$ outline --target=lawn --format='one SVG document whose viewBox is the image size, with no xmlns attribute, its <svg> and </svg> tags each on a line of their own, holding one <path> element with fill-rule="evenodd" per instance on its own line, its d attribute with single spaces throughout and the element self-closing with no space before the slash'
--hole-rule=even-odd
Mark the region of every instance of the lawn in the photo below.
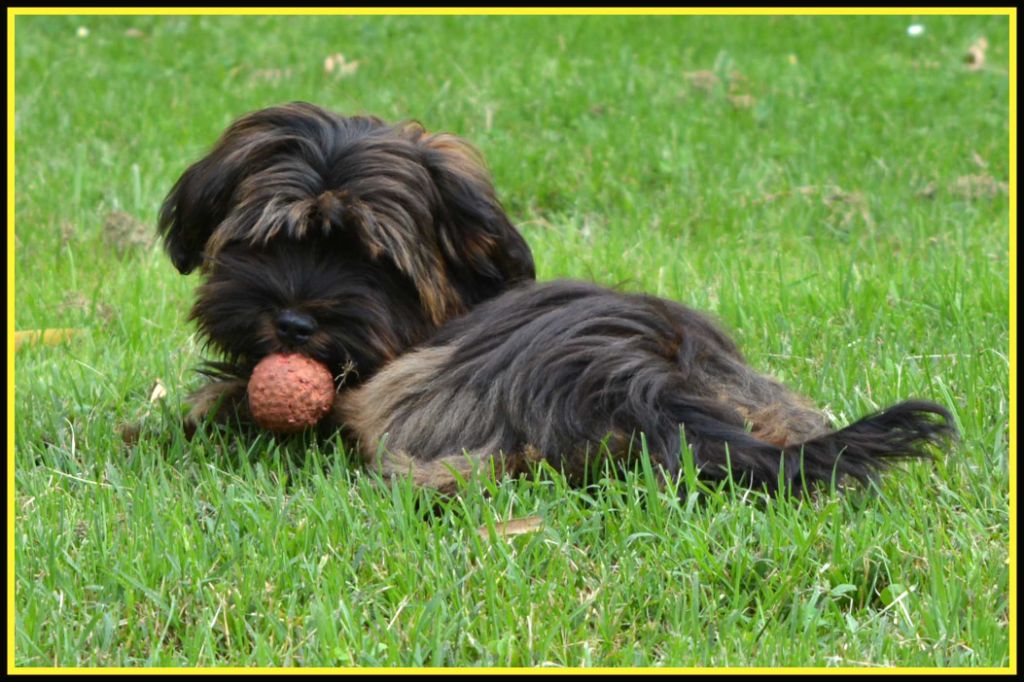
<svg viewBox="0 0 1024 682">
<path fill-rule="evenodd" d="M 16 22 L 16 329 L 79 329 L 68 342 L 25 346 L 16 352 L 14 443 L 15 663 L 19 666 L 1010 666 L 1009 580 L 1009 23 L 1006 16 L 848 17 L 21 17 Z M 180 277 L 154 239 L 156 211 L 175 179 L 241 113 L 293 99 L 396 121 L 408 118 L 467 137 L 485 154 L 503 203 L 533 248 L 539 278 L 576 277 L 662 295 L 715 313 L 752 361 L 825 406 L 841 424 L 908 396 L 934 399 L 953 410 L 963 439 L 928 463 L 905 464 L 874 489 L 804 501 L 767 500 L 735 490 L 675 497 L 658 491 L 647 470 L 577 490 L 552 471 L 517 480 L 469 482 L 463 494 L 448 500 L 363 472 L 337 442 L 220 434 L 185 443 L 179 425 L 185 395 L 202 382 L 195 369 L 205 357 L 187 315 L 198 276 Z M 506 532 L 512 519 L 532 532 Z M 137 438 L 123 424 L 142 424 Z"/>
</svg>

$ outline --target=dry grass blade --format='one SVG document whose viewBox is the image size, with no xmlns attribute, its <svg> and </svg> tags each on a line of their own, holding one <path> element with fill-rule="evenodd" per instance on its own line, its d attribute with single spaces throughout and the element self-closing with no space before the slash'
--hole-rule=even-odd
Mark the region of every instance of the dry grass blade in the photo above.
<svg viewBox="0 0 1024 682">
<path fill-rule="evenodd" d="M 988 46 L 987 38 L 981 37 L 970 46 L 964 60 L 967 64 L 969 70 L 979 70 L 984 66 L 986 53 Z"/>
<path fill-rule="evenodd" d="M 541 517 L 537 516 L 531 516 L 495 524 L 495 531 L 498 537 L 507 537 L 525 534 L 535 532 L 541 528 L 543 521 Z M 484 539 L 489 539 L 489 534 L 488 527 L 485 525 L 478 528 L 478 534 Z"/>
<path fill-rule="evenodd" d="M 52 346 L 69 339 L 74 335 L 83 330 L 76 328 L 60 328 L 56 329 L 15 331 L 15 349 L 18 350 L 24 346 L 41 342 L 45 345 Z"/>
</svg>

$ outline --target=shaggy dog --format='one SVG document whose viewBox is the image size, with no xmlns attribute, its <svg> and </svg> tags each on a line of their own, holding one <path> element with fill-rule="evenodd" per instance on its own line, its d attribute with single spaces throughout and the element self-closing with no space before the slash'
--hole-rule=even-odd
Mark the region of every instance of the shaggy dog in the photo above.
<svg viewBox="0 0 1024 682">
<path fill-rule="evenodd" d="M 373 117 L 343 117 L 303 102 L 252 112 L 230 126 L 207 156 L 184 171 L 161 209 L 159 228 L 172 261 L 182 274 L 201 267 L 203 277 L 191 315 L 206 342 L 224 358 L 207 366 L 213 380 L 193 396 L 189 422 L 247 418 L 246 383 L 254 364 L 270 353 L 298 351 L 326 365 L 334 375 L 338 394 L 322 429 L 340 430 L 369 465 L 386 475 L 410 476 L 417 484 L 452 493 L 458 481 L 483 468 L 511 475 L 542 459 L 577 480 L 603 456 L 625 465 L 644 451 L 661 477 L 678 477 L 684 437 L 702 478 L 718 481 L 728 476 L 749 487 L 800 492 L 818 484 L 867 481 L 894 459 L 927 456 L 925 447 L 955 433 L 949 411 L 925 400 L 902 402 L 836 431 L 809 401 L 748 366 L 734 342 L 706 315 L 668 300 L 571 281 L 535 282 L 531 252 L 502 209 L 480 156 L 466 142 L 448 134 L 430 134 L 417 124 L 389 125 Z"/>
</svg>

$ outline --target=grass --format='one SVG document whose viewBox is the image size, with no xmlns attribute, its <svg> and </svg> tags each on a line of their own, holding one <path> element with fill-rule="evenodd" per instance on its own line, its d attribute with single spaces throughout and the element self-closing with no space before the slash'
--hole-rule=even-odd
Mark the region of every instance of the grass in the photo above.
<svg viewBox="0 0 1024 682">
<path fill-rule="evenodd" d="M 912 17 L 338 17 L 18 17 L 16 54 L 16 327 L 85 329 L 67 344 L 19 349 L 15 385 L 16 666 L 981 666 L 1010 666 L 1008 532 L 1008 18 L 926 16 L 923 36 L 907 36 Z M 446 500 L 371 476 L 350 462 L 340 444 L 221 435 L 183 443 L 177 421 L 203 356 L 186 316 L 197 277 L 180 277 L 151 238 L 157 207 L 177 176 L 236 115 L 295 98 L 457 132 L 484 151 L 504 203 L 534 249 L 540 278 L 577 277 L 663 295 L 715 313 L 734 334 L 751 361 L 827 407 L 841 423 L 911 395 L 935 399 L 953 409 L 964 438 L 929 465 L 913 463 L 887 477 L 878 490 L 803 502 L 756 500 L 734 491 L 677 500 L 657 493 L 643 472 L 577 491 L 553 474 L 515 481 L 470 481 L 462 497 Z M 962 54 L 981 35 L 990 43 L 983 69 L 967 69 Z M 502 538 L 497 523 L 539 516 L 538 531 Z M 325 72 L 324 59 L 338 52 L 356 66 L 347 76 Z M 117 425 L 140 420 L 147 426 L 137 443 L 125 443 Z M 157 381 L 168 394 L 151 400 Z"/>
</svg>

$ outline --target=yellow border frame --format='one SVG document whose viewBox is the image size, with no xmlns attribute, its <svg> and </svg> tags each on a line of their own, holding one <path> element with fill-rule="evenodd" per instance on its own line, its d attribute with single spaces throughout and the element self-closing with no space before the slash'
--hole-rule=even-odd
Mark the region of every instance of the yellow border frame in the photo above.
<svg viewBox="0 0 1024 682">
<path fill-rule="evenodd" d="M 8 232 L 7 236 L 8 270 L 8 379 L 7 396 L 8 402 L 7 569 L 8 625 L 7 674 L 246 674 L 334 674 L 347 671 L 359 674 L 431 673 L 466 674 L 525 672 L 540 674 L 603 674 L 631 672 L 649 674 L 701 673 L 706 674 L 923 674 L 1017 674 L 1016 532 L 1016 450 L 1017 443 L 1016 318 L 1016 223 L 1017 194 L 1016 151 L 1016 8 L 985 7 L 981 8 L 833 8 L 566 8 L 552 7 L 500 8 L 176 8 L 8 8 Z M 14 246 L 15 205 L 15 20 L 17 16 L 64 15 L 398 15 L 600 15 L 619 16 L 642 15 L 908 15 L 1003 15 L 1009 18 L 1009 209 L 1008 242 L 1010 257 L 1009 306 L 1010 337 L 1009 358 L 1010 369 L 1009 462 L 1010 487 L 1009 588 L 1009 666 L 1005 668 L 653 668 L 259 668 L 230 667 L 192 668 L 79 668 L 15 667 L 14 555 L 15 479 L 14 435 L 15 273 Z"/>
</svg>

